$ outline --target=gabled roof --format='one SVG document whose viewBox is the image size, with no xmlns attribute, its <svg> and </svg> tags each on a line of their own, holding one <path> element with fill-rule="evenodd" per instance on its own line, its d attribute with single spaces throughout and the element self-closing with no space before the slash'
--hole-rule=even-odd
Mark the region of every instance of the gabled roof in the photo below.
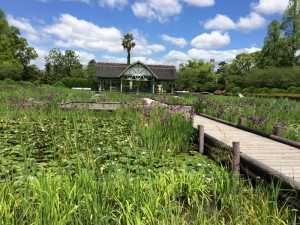
<svg viewBox="0 0 300 225">
<path fill-rule="evenodd" d="M 96 76 L 100 78 L 104 78 L 119 79 L 125 71 L 131 67 L 137 64 L 141 64 L 145 66 L 158 80 L 175 80 L 176 78 L 176 70 L 175 66 L 165 65 L 147 65 L 140 62 L 137 62 L 128 66 L 127 64 L 113 63 L 108 63 L 98 62 L 96 68 Z"/>
</svg>

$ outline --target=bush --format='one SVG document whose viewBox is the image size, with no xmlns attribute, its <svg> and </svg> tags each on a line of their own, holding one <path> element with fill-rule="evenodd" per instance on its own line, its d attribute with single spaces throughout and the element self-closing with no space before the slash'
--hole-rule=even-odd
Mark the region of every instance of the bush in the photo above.
<svg viewBox="0 0 300 225">
<path fill-rule="evenodd" d="M 61 81 L 56 82 L 53 86 L 58 87 L 66 87 L 64 83 Z"/>
<path fill-rule="evenodd" d="M 230 92 L 234 94 L 237 94 L 241 92 L 241 88 L 239 87 L 235 87 L 231 89 Z"/>
<path fill-rule="evenodd" d="M 23 86 L 31 87 L 36 85 L 29 81 L 19 81 L 18 83 Z"/>
<path fill-rule="evenodd" d="M 286 90 L 288 90 L 288 93 L 300 94 L 300 87 L 296 87 L 292 86 L 293 87 L 290 87 Z"/>
<path fill-rule="evenodd" d="M 287 91 L 285 89 L 273 88 L 269 91 L 272 93 L 286 93 Z"/>
<path fill-rule="evenodd" d="M 20 80 L 22 76 L 23 66 L 16 62 L 0 62 L 0 80 L 8 79 L 15 80 Z"/>
<path fill-rule="evenodd" d="M 241 91 L 244 93 L 254 93 L 255 92 L 255 88 L 253 87 L 247 87 L 249 88 L 245 88 Z"/>
<path fill-rule="evenodd" d="M 85 78 L 65 78 L 60 81 L 65 87 L 73 88 L 72 87 L 89 88 L 93 88 L 95 85 L 95 81 L 89 80 Z"/>
<path fill-rule="evenodd" d="M 284 68 L 270 67 L 272 68 L 262 69 L 257 69 L 247 74 L 246 73 L 245 79 L 241 80 L 241 85 L 246 88 L 246 87 L 253 86 L 259 88 L 265 88 L 263 87 L 271 88 L 275 88 L 286 89 L 291 86 L 296 86 L 300 87 L 300 67 L 290 67 Z"/>
<path fill-rule="evenodd" d="M 6 78 L 8 79 L 4 79 L 1 83 L 7 85 L 13 85 L 17 83 L 13 80 L 11 79 Z"/>
<path fill-rule="evenodd" d="M 271 90 L 268 88 L 259 88 L 255 90 L 255 93 L 263 94 L 266 93 L 271 93 Z"/>
</svg>

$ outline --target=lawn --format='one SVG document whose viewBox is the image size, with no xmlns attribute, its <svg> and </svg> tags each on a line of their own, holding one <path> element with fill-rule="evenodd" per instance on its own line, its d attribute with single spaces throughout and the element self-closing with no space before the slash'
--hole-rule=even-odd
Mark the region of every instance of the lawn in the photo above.
<svg viewBox="0 0 300 225">
<path fill-rule="evenodd" d="M 129 102 L 138 100 L 140 96 L 113 94 L 95 95 L 94 93 L 84 92 L 46 86 L 40 87 L 0 84 L 0 224 L 123 224 L 221 224 L 267 224 L 296 224 L 294 211 L 277 202 L 278 188 L 274 186 L 267 186 L 262 183 L 255 186 L 244 180 L 238 180 L 228 171 L 195 151 L 194 141 L 195 133 L 190 122 L 179 114 L 171 115 L 161 109 L 146 110 L 134 106 L 114 112 L 96 112 L 83 110 L 63 111 L 58 108 L 57 102 L 75 100 L 96 101 L 100 99 Z"/>
</svg>

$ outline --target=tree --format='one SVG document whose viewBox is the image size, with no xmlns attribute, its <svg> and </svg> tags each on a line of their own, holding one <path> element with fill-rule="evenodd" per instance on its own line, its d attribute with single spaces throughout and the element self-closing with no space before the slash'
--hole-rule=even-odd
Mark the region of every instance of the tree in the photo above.
<svg viewBox="0 0 300 225">
<path fill-rule="evenodd" d="M 268 28 L 268 33 L 261 53 L 259 65 L 260 68 L 268 67 L 273 66 L 277 67 L 286 66 L 292 66 L 294 62 L 294 56 L 295 54 L 291 40 L 281 35 L 281 25 L 278 21 L 274 20 L 275 21 L 272 21 Z"/>
<path fill-rule="evenodd" d="M 289 0 L 289 4 L 284 14 L 283 20 L 281 26 L 285 34 L 290 40 L 294 54 L 300 47 L 300 0 Z"/>
<path fill-rule="evenodd" d="M 45 76 L 46 74 L 45 80 L 49 83 L 54 83 L 62 79 L 62 78 L 71 77 L 82 77 L 83 73 L 82 66 L 79 60 L 79 56 L 72 50 L 66 50 L 64 53 L 59 50 L 61 49 L 52 49 L 47 57 L 45 57 L 46 65 L 45 63 L 46 72 Z"/>
<path fill-rule="evenodd" d="M 211 91 L 216 89 L 216 85 L 215 74 L 213 71 L 213 67 L 215 67 L 210 63 L 206 63 L 202 61 L 193 60 L 189 60 L 187 63 L 182 65 L 178 73 L 178 80 L 177 78 L 176 84 L 177 88 L 182 90 L 199 91 Z"/>
<path fill-rule="evenodd" d="M 90 60 L 86 69 L 86 73 L 88 78 L 93 80 L 94 78 L 95 80 L 96 72 L 96 62 L 93 58 L 93 60 Z"/>
<path fill-rule="evenodd" d="M 34 49 L 28 46 L 26 39 L 22 38 L 18 29 L 8 24 L 6 17 L 3 11 L 0 10 L 0 65 L 1 71 L 6 71 L 6 74 L 0 75 L 0 77 L 4 77 L 12 79 L 22 79 L 27 80 L 30 76 L 28 67 L 31 60 L 35 59 L 38 56 Z M 12 76 L 10 75 L 15 74 Z"/>
<path fill-rule="evenodd" d="M 124 35 L 122 39 L 122 44 L 123 48 L 127 51 L 127 64 L 130 65 L 131 51 L 135 46 L 136 44 L 135 45 L 133 34 L 129 33 L 128 33 Z"/>
</svg>

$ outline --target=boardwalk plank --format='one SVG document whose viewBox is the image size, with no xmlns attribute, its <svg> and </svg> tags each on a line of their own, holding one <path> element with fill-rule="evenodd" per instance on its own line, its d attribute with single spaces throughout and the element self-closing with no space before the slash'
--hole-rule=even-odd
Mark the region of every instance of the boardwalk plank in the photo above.
<svg viewBox="0 0 300 225">
<path fill-rule="evenodd" d="M 242 130 L 207 118 L 201 116 L 195 115 L 193 118 L 193 125 L 196 129 L 200 125 L 204 126 L 205 133 L 226 144 L 230 146 L 232 145 L 232 142 L 240 142 L 240 148 L 241 152 L 256 160 L 270 168 L 278 172 L 283 174 L 296 182 L 300 182 L 300 150 L 297 148 L 272 140 L 247 131 Z"/>
</svg>

